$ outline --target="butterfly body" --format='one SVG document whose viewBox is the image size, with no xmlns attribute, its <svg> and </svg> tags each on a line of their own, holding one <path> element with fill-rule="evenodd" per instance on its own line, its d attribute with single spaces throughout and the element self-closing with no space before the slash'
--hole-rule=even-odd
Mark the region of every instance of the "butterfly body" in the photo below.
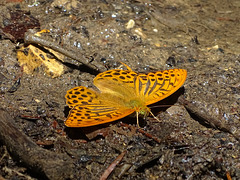
<svg viewBox="0 0 240 180">
<path fill-rule="evenodd" d="M 133 72 L 127 65 L 127 70 L 114 69 L 98 74 L 93 81 L 94 85 L 98 88 L 99 92 L 82 86 L 76 87 L 67 91 L 66 97 L 68 106 L 72 108 L 66 121 L 65 120 L 65 125 L 69 127 L 85 127 L 110 122 L 124 117 L 136 111 L 138 121 L 138 113 L 147 116 L 151 112 L 147 105 L 157 102 L 169 96 L 182 86 L 186 78 L 187 73 L 186 70 L 180 69 L 176 69 L 154 72 L 146 74 Z"/>
</svg>

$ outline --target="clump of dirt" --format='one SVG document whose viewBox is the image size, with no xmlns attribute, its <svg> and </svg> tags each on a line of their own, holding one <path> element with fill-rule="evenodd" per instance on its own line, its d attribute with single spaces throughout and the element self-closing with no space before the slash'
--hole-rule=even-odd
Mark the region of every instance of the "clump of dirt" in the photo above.
<svg viewBox="0 0 240 180">
<path fill-rule="evenodd" d="M 113 1 L 57 1 L 35 1 L 31 4 L 24 1 L 6 1 L 0 8 L 0 32 L 1 36 L 0 63 L 0 110 L 8 113 L 0 116 L 7 127 L 6 117 L 12 118 L 15 122 L 9 121 L 13 130 L 24 136 L 30 144 L 18 144 L 28 147 L 25 151 L 29 158 L 22 159 L 17 149 L 11 148 L 5 136 L 0 134 L 0 178 L 9 179 L 15 178 L 24 179 L 59 179 L 58 170 L 66 173 L 61 174 L 61 179 L 99 179 L 103 173 L 109 166 L 121 153 L 125 152 L 123 158 L 111 174 L 111 178 L 130 179 L 195 179 L 236 179 L 240 176 L 239 147 L 240 131 L 239 115 L 240 93 L 239 80 L 240 56 L 239 11 L 240 5 L 238 1 L 224 1 L 220 3 L 216 1 L 153 1 L 149 2 L 135 1 L 131 2 Z M 150 115 L 146 120 L 141 119 L 140 126 L 144 128 L 144 132 L 138 131 L 136 127 L 136 118 L 129 116 L 120 120 L 128 125 L 120 124 L 120 121 L 88 128 L 66 128 L 64 122 L 69 111 L 65 101 L 65 95 L 67 90 L 77 86 L 83 86 L 94 88 L 92 81 L 98 72 L 121 67 L 120 60 L 131 67 L 134 71 L 147 73 L 151 71 L 156 71 L 173 68 L 187 69 L 188 76 L 183 88 L 168 98 L 149 107 L 162 122 L 155 121 Z M 9 25 L 9 21 L 17 23 L 11 19 L 11 14 L 16 11 L 28 12 L 28 15 L 40 22 L 40 28 L 50 30 L 48 41 L 70 52 L 80 59 L 72 59 L 68 57 L 58 63 L 64 64 L 64 74 L 59 77 L 51 78 L 45 72 L 43 67 L 39 67 L 31 74 L 25 74 L 17 59 L 17 51 L 22 44 L 17 43 L 17 37 L 11 38 L 3 29 Z M 50 160 L 55 158 L 60 163 L 66 163 L 69 167 L 59 166 Z M 185 101 L 176 101 L 182 93 Z M 93 69 L 81 63 L 88 61 Z M 39 157 L 30 154 L 39 150 Z M 31 166 L 37 161 L 36 170 Z M 12 133 L 9 138 L 18 138 Z M 44 167 L 49 163 L 49 170 Z M 38 48 L 46 48 L 38 44 Z M 129 23 L 135 21 L 130 27 Z M 40 156 L 41 152 L 46 156 Z"/>
</svg>

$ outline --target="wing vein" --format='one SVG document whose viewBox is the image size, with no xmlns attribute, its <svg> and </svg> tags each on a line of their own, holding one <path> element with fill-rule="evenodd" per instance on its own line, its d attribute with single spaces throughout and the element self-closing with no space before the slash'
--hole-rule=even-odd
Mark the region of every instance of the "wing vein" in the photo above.
<svg viewBox="0 0 240 180">
<path fill-rule="evenodd" d="M 152 87 L 148 93 L 149 96 L 152 92 L 153 92 L 157 85 L 158 84 L 157 81 L 155 81 Z"/>
</svg>

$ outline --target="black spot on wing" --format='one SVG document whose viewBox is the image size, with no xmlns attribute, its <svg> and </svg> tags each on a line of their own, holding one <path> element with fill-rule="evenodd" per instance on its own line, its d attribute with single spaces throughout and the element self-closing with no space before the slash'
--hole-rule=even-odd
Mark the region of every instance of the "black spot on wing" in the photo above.
<svg viewBox="0 0 240 180">
<path fill-rule="evenodd" d="M 127 79 L 123 76 L 119 76 L 120 79 L 124 80 Z"/>
<path fill-rule="evenodd" d="M 120 73 L 118 72 L 114 72 L 113 75 L 116 76 L 120 75 Z"/>
<path fill-rule="evenodd" d="M 78 103 L 78 101 L 77 100 L 73 100 L 73 103 Z"/>
<path fill-rule="evenodd" d="M 108 75 L 104 75 L 104 77 L 114 77 L 110 74 Z"/>
</svg>

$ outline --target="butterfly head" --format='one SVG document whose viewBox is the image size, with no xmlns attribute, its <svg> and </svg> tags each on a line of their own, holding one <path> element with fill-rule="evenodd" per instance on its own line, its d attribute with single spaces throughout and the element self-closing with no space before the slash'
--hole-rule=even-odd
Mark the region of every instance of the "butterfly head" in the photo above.
<svg viewBox="0 0 240 180">
<path fill-rule="evenodd" d="M 145 105 L 141 106 L 135 106 L 134 109 L 136 112 L 137 121 L 137 125 L 140 129 L 139 123 L 139 119 L 138 117 L 139 115 L 143 116 L 144 119 L 146 119 L 146 117 L 147 117 L 150 112 L 151 114 L 150 108 L 149 108 Z"/>
<path fill-rule="evenodd" d="M 151 109 L 147 107 L 141 100 L 137 99 L 133 100 L 130 100 L 128 104 L 130 108 L 136 110 L 134 111 L 138 112 L 138 114 L 145 116 L 143 117 L 147 116 L 150 110 Z"/>
<path fill-rule="evenodd" d="M 149 114 L 150 110 L 147 106 L 145 109 L 141 109 L 138 111 L 140 115 L 142 115 L 145 120 L 146 118 Z"/>
</svg>

